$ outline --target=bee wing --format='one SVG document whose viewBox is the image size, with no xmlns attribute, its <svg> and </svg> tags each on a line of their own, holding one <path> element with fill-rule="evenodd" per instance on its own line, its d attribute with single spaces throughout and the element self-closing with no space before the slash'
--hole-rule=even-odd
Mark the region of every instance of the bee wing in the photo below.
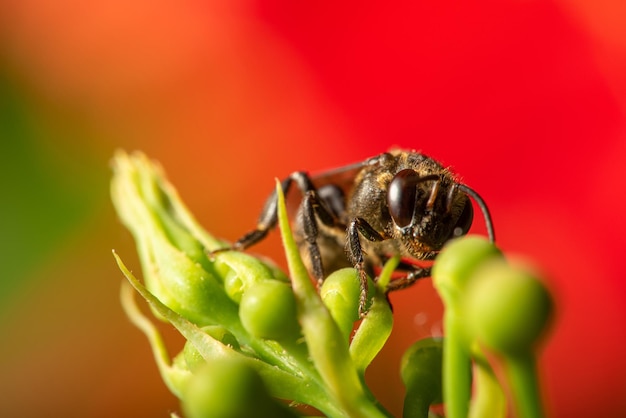
<svg viewBox="0 0 626 418">
<path fill-rule="evenodd" d="M 366 162 L 362 161 L 361 162 L 348 165 L 316 173 L 311 176 L 311 180 L 317 189 L 330 184 L 338 186 L 346 193 L 350 191 L 358 174 L 366 164 Z"/>
<path fill-rule="evenodd" d="M 334 185 L 338 187 L 343 191 L 345 195 L 349 194 L 354 184 L 354 180 L 363 167 L 369 163 L 369 160 L 356 163 L 318 172 L 309 176 L 316 189 L 329 185 Z M 290 212 L 295 213 L 299 206 L 302 200 L 302 193 L 290 193 L 287 199 L 287 206 Z"/>
</svg>

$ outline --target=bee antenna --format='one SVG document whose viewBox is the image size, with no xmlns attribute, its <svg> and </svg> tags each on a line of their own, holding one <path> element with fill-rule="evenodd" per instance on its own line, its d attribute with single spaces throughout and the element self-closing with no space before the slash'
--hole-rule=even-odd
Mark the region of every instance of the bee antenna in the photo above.
<svg viewBox="0 0 626 418">
<path fill-rule="evenodd" d="M 495 234 L 492 219 L 485 201 L 481 198 L 479 194 L 468 186 L 463 184 L 458 184 L 459 189 L 461 190 L 473 199 L 477 204 L 481 210 L 483 214 L 485 221 L 490 242 L 495 242 Z"/>
</svg>

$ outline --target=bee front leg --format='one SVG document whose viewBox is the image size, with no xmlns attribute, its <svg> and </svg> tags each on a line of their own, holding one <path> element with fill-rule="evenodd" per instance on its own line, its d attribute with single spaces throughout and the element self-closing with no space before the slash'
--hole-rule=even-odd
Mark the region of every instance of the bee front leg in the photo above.
<svg viewBox="0 0 626 418">
<path fill-rule="evenodd" d="M 361 291 L 359 303 L 359 314 L 362 318 L 366 312 L 366 307 L 368 291 L 368 278 L 365 269 L 365 264 L 364 253 L 361 244 L 359 233 L 364 237 L 370 241 L 382 241 L 386 239 L 383 235 L 378 232 L 366 221 L 362 218 L 355 218 L 349 224 L 347 232 L 347 250 L 350 261 L 357 270 L 359 274 L 360 285 Z"/>
<path fill-rule="evenodd" d="M 417 280 L 431 276 L 431 267 L 424 267 L 412 266 L 412 270 L 408 272 L 406 276 L 393 280 L 387 285 L 386 290 L 388 292 L 399 290 L 406 288 L 414 284 Z"/>
<path fill-rule="evenodd" d="M 277 215 L 278 201 L 276 191 L 273 191 L 267 199 L 261 212 L 255 229 L 245 234 L 234 243 L 231 248 L 220 249 L 215 252 L 233 249 L 236 250 L 243 250 L 259 242 L 265 238 L 268 232 L 276 226 L 277 222 Z M 291 185 L 294 181 L 303 194 L 315 189 L 307 173 L 303 172 L 294 172 L 281 182 L 281 190 L 285 196 L 289 191 Z"/>
<path fill-rule="evenodd" d="M 317 221 L 318 219 L 325 225 L 329 227 L 338 227 L 340 222 L 336 215 L 323 204 L 321 198 L 316 190 L 309 190 L 305 195 L 302 204 L 301 220 L 304 239 L 307 243 L 307 247 L 311 266 L 311 272 L 317 282 L 319 288 L 325 279 L 325 274 L 318 242 L 319 232 Z"/>
</svg>

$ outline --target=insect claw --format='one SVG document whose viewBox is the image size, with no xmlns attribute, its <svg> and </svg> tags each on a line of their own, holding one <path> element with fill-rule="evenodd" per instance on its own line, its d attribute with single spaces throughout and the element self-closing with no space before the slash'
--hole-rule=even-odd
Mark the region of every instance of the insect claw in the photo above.
<svg viewBox="0 0 626 418">
<path fill-rule="evenodd" d="M 207 251 L 206 254 L 210 261 L 214 261 L 215 259 L 215 255 L 227 251 L 240 250 L 234 245 L 230 246 L 216 249 L 211 251 Z"/>
</svg>

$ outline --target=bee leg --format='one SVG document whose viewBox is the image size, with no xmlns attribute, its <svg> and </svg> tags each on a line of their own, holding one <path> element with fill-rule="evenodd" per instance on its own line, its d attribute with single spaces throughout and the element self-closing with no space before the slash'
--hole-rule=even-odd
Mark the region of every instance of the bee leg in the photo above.
<svg viewBox="0 0 626 418">
<path fill-rule="evenodd" d="M 386 239 L 383 235 L 378 232 L 366 221 L 362 218 L 355 218 L 349 223 L 347 234 L 347 250 L 349 259 L 358 272 L 359 276 L 361 291 L 359 303 L 359 314 L 362 318 L 366 312 L 366 307 L 368 291 L 368 280 L 367 273 L 365 269 L 365 264 L 364 253 L 362 249 L 359 233 L 364 237 L 370 241 L 382 241 Z"/>
<path fill-rule="evenodd" d="M 391 281 L 386 287 L 386 291 L 389 292 L 403 289 L 408 287 L 415 283 L 419 279 L 431 276 L 431 267 L 425 268 L 414 266 L 413 270 L 407 273 L 407 275 Z"/>
<path fill-rule="evenodd" d="M 275 189 L 267 199 L 261 212 L 255 229 L 245 234 L 234 243 L 231 248 L 227 248 L 215 251 L 216 252 L 233 249 L 238 250 L 243 250 L 259 242 L 265 238 L 268 232 L 276 226 L 277 220 L 277 213 L 278 201 Z M 294 172 L 281 182 L 281 188 L 285 196 L 289 192 L 291 184 L 295 182 L 299 189 L 304 193 L 315 189 L 307 173 L 303 172 Z"/>
<path fill-rule="evenodd" d="M 338 226 L 339 221 L 332 211 L 327 208 L 316 190 L 308 190 L 305 195 L 302 204 L 302 225 L 304 234 L 304 238 L 308 245 L 308 249 L 310 260 L 312 273 L 317 282 L 318 287 L 321 286 L 325 277 L 319 246 L 317 242 L 319 231 L 317 222 L 318 218 L 325 226 L 334 227 Z"/>
</svg>

